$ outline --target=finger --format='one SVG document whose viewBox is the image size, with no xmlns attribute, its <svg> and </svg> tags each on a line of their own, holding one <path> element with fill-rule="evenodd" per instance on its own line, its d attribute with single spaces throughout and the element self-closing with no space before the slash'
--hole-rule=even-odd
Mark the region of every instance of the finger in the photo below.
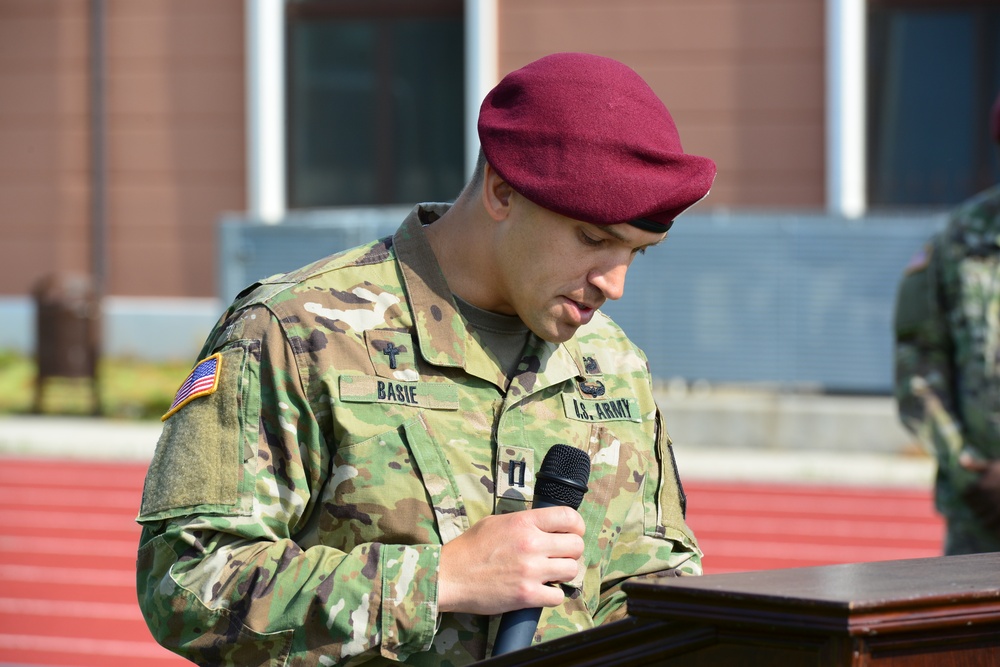
<svg viewBox="0 0 1000 667">
<path fill-rule="evenodd" d="M 583 555 L 585 547 L 584 541 L 581 536 L 571 533 L 545 533 L 532 527 L 532 532 L 511 537 L 506 544 L 512 557 L 521 560 L 527 559 L 537 567 L 546 567 L 546 561 L 564 559 L 574 562 Z M 537 578 L 545 582 L 546 573 L 536 572 Z"/>
<path fill-rule="evenodd" d="M 551 598 L 547 598 L 538 604 L 539 607 L 556 607 L 562 604 L 565 598 L 565 595 L 559 587 L 549 588 L 553 592 Z"/>
<path fill-rule="evenodd" d="M 561 588 L 557 585 L 544 585 L 539 589 L 535 603 L 531 606 L 554 607 L 562 604 L 565 598 L 565 594 Z"/>
<path fill-rule="evenodd" d="M 544 508 L 532 509 L 523 513 L 533 521 L 535 526 L 540 530 L 547 533 L 570 533 L 583 536 L 585 531 L 585 525 L 581 515 L 575 510 L 569 507 L 560 506 Z"/>
<path fill-rule="evenodd" d="M 582 537 L 574 533 L 552 533 L 547 535 L 547 544 L 546 551 L 549 558 L 566 558 L 574 561 L 583 555 L 585 547 L 584 541 Z"/>
<path fill-rule="evenodd" d="M 544 567 L 541 571 L 540 583 L 546 588 L 551 588 L 558 584 L 566 583 L 573 580 L 577 575 L 579 571 L 579 562 L 573 559 L 549 559 Z"/>
<path fill-rule="evenodd" d="M 574 559 L 554 559 L 554 572 L 552 576 L 548 578 L 547 583 L 553 583 L 557 584 L 568 583 L 576 578 L 580 570 L 580 564 L 578 560 Z"/>
<path fill-rule="evenodd" d="M 962 453 L 959 457 L 959 463 L 964 469 L 975 472 L 985 472 L 989 467 L 989 462 L 978 459 L 966 453 Z"/>
</svg>

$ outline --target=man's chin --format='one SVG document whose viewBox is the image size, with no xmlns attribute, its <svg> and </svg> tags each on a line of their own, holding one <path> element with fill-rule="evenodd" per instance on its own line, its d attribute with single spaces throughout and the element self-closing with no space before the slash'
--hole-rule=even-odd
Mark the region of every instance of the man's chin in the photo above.
<svg viewBox="0 0 1000 667">
<path fill-rule="evenodd" d="M 580 326 L 559 323 L 540 331 L 532 330 L 535 335 L 549 343 L 560 344 L 565 342 L 573 338 Z"/>
</svg>

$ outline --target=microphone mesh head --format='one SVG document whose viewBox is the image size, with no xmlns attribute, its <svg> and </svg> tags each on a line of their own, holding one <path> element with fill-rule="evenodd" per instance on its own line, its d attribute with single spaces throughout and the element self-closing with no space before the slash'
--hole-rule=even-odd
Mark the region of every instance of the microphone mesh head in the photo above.
<svg viewBox="0 0 1000 667">
<path fill-rule="evenodd" d="M 587 490 L 587 482 L 590 472 L 590 459 L 585 451 L 563 444 L 556 444 L 548 450 L 536 475 L 535 494 L 549 498 L 560 504 L 577 509 L 582 501 L 584 494 Z"/>
</svg>

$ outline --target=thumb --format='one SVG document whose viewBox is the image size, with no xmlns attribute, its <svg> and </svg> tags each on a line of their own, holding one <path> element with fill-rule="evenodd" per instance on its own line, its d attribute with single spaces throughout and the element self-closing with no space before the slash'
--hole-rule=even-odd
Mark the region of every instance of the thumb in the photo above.
<svg viewBox="0 0 1000 667">
<path fill-rule="evenodd" d="M 959 455 L 959 463 L 964 469 L 975 472 L 985 472 L 989 466 L 989 462 L 975 457 L 965 452 Z"/>
</svg>

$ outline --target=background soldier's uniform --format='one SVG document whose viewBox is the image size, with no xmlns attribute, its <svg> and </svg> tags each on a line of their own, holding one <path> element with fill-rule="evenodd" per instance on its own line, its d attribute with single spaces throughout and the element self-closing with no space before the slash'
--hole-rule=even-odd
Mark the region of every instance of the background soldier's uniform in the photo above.
<svg viewBox="0 0 1000 667">
<path fill-rule="evenodd" d="M 427 204 L 414 210 L 394 237 L 333 256 L 296 272 L 264 281 L 239 297 L 207 341 L 202 358 L 218 353 L 216 384 L 169 416 L 148 474 L 139 519 L 144 527 L 138 566 L 139 600 L 150 628 L 161 643 L 199 663 L 317 665 L 387 659 L 434 665 L 461 665 L 486 657 L 496 618 L 437 612 L 437 571 L 441 547 L 487 515 L 530 508 L 534 473 L 550 445 L 563 442 L 587 451 L 592 461 L 590 488 L 579 510 L 586 523 L 586 548 L 578 578 L 566 586 L 566 603 L 543 613 L 537 635 L 548 640 L 624 616 L 623 580 L 642 574 L 699 574 L 701 553 L 683 519 L 684 503 L 667 435 L 654 401 L 645 356 L 601 313 L 564 345 L 551 344 L 531 335 L 516 373 L 511 379 L 467 329 L 419 225 L 435 220 L 445 208 Z"/>
<path fill-rule="evenodd" d="M 961 468 L 957 459 L 964 453 L 983 460 L 1000 459 L 1000 185 L 977 196 L 955 211 L 946 229 L 935 237 L 907 271 L 899 290 L 896 309 L 896 394 L 903 423 L 934 451 L 938 460 L 936 505 L 949 524 L 945 551 L 950 554 L 1000 550 L 1000 534 L 983 526 L 962 497 L 977 474 Z"/>
</svg>

